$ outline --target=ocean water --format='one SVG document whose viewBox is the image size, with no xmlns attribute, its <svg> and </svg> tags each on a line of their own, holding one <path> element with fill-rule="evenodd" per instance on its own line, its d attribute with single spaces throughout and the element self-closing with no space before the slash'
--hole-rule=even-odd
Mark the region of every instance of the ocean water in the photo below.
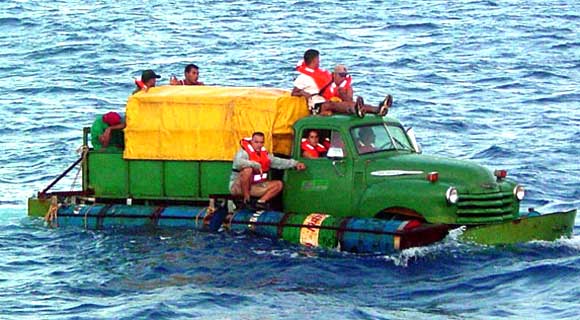
<svg viewBox="0 0 580 320">
<path fill-rule="evenodd" d="M 122 110 L 141 70 L 151 68 L 162 74 L 161 85 L 173 74 L 181 75 L 185 63 L 197 63 L 205 84 L 291 88 L 294 65 L 308 47 L 321 50 L 323 67 L 330 68 L 337 63 L 346 64 L 354 78 L 355 93 L 376 104 L 389 92 L 396 98 L 391 113 L 414 128 L 425 153 L 474 161 L 492 169 L 503 168 L 528 189 L 522 208 L 533 207 L 541 213 L 580 208 L 580 81 L 580 4 L 576 1 L 280 1 L 47 1 L 1 1 L 0 6 L 0 245 L 0 319 L 501 319 L 580 319 L 580 222 L 577 218 L 573 237 L 552 242 L 536 242 L 506 247 L 490 247 L 459 243 L 454 232 L 443 243 L 382 256 L 352 254 L 306 248 L 257 238 L 179 230 L 138 230 L 90 231 L 73 228 L 48 229 L 42 222 L 26 217 L 26 198 L 43 188 L 76 158 L 83 126 L 89 126 L 97 113 Z M 58 186 L 62 191 L 76 188 L 75 171 Z"/>
</svg>

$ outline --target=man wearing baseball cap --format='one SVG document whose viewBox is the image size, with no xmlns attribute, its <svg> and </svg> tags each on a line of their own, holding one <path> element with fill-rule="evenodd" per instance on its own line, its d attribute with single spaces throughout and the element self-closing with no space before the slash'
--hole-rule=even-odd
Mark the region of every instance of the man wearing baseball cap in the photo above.
<svg viewBox="0 0 580 320">
<path fill-rule="evenodd" d="M 142 90 L 146 91 L 150 88 L 155 87 L 156 83 L 156 79 L 162 78 L 161 77 L 161 76 L 157 74 L 153 71 L 153 70 L 150 69 L 142 71 L 141 80 L 136 80 L 135 83 L 137 87 L 133 92 L 132 94 L 134 94 Z"/>
</svg>

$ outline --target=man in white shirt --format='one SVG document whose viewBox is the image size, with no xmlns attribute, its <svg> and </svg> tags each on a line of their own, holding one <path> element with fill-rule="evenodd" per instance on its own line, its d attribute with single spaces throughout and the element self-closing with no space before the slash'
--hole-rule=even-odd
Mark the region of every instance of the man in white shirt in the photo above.
<svg viewBox="0 0 580 320">
<path fill-rule="evenodd" d="M 309 108 L 313 114 L 333 112 L 355 114 L 360 117 L 364 117 L 364 111 L 361 109 L 364 103 L 361 97 L 357 97 L 357 102 L 350 101 L 332 102 L 325 99 L 321 94 L 333 81 L 332 76 L 328 71 L 319 68 L 320 61 L 319 52 L 313 49 L 309 49 L 304 54 L 304 59 L 302 63 L 297 66 L 297 71 L 301 74 L 294 80 L 294 87 L 292 91 L 292 96 L 301 96 L 307 98 Z"/>
</svg>

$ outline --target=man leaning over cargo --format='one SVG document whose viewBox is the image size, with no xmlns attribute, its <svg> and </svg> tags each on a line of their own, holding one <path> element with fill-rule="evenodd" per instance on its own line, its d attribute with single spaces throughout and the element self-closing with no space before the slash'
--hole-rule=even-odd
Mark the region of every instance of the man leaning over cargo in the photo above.
<svg viewBox="0 0 580 320">
<path fill-rule="evenodd" d="M 94 149 L 98 151 L 121 151 L 124 147 L 124 139 L 123 130 L 126 126 L 123 115 L 115 112 L 109 112 L 101 116 L 98 116 L 91 127 L 91 143 Z"/>
<path fill-rule="evenodd" d="M 245 138 L 240 141 L 241 148 L 236 154 L 233 160 L 233 166 L 229 186 L 232 195 L 242 195 L 244 207 L 261 210 L 268 209 L 268 202 L 282 191 L 283 187 L 282 181 L 276 180 L 267 180 L 270 167 L 278 169 L 287 169 L 294 168 L 298 170 L 303 170 L 307 167 L 302 163 L 292 159 L 285 159 L 274 156 L 268 153 L 264 146 L 265 138 L 263 132 L 254 132 L 251 138 Z M 250 196 L 259 198 L 254 208 L 250 203 Z"/>
</svg>

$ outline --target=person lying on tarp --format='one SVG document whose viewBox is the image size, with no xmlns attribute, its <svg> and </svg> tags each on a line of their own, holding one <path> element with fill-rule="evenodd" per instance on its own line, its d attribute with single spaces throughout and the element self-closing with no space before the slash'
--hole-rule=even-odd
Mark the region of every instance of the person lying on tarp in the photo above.
<svg viewBox="0 0 580 320">
<path fill-rule="evenodd" d="M 134 94 L 141 91 L 147 92 L 149 88 L 155 87 L 156 85 L 156 80 L 161 78 L 161 76 L 157 74 L 152 70 L 148 69 L 150 70 L 145 70 L 142 72 L 141 79 L 139 80 L 135 80 L 136 88 L 132 93 L 133 94 Z"/>
<path fill-rule="evenodd" d="M 124 148 L 124 137 L 123 130 L 126 126 L 123 115 L 115 112 L 109 112 L 101 116 L 98 116 L 91 127 L 91 143 L 94 149 L 98 151 L 122 151 Z"/>
<path fill-rule="evenodd" d="M 199 74 L 199 69 L 197 65 L 193 64 L 187 64 L 184 70 L 184 78 L 183 80 L 179 80 L 174 76 L 171 77 L 170 81 L 170 85 L 190 85 L 188 86 L 197 85 L 204 85 L 204 83 L 199 81 L 198 82 Z"/>
<path fill-rule="evenodd" d="M 241 148 L 236 154 L 233 160 L 233 166 L 229 184 L 229 188 L 232 195 L 243 196 L 243 207 L 259 210 L 268 210 L 268 202 L 282 191 L 283 185 L 282 181 L 276 180 L 268 180 L 268 172 L 270 168 L 283 169 L 287 169 L 294 168 L 298 170 L 305 170 L 306 166 L 302 163 L 292 159 L 285 159 L 274 156 L 268 153 L 264 146 L 265 138 L 263 132 L 254 132 L 251 138 L 245 138 L 240 141 Z M 259 198 L 254 206 L 250 202 L 251 196 Z"/>
</svg>

